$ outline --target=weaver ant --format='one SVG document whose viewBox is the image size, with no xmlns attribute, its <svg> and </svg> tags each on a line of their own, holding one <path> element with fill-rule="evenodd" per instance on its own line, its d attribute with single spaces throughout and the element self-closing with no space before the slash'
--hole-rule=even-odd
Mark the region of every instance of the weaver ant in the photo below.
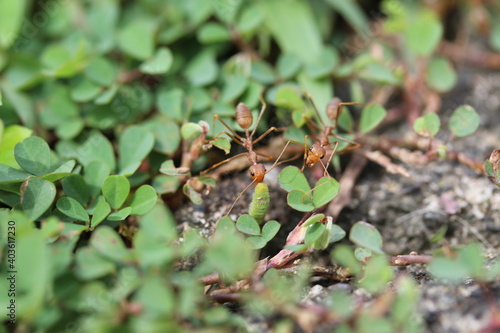
<svg viewBox="0 0 500 333">
<path fill-rule="evenodd" d="M 249 108 L 243 103 L 239 103 L 236 108 L 236 120 L 238 124 L 245 132 L 245 138 L 239 135 L 222 119 L 217 114 L 213 117 L 219 120 L 226 128 L 230 133 L 223 131 L 213 138 L 212 141 L 224 134 L 228 136 L 235 142 L 245 148 L 247 152 L 241 153 L 220 162 L 201 172 L 202 175 L 221 165 L 239 157 L 246 155 L 251 164 L 249 168 L 249 173 L 252 181 L 238 196 L 225 215 L 229 215 L 235 204 L 242 196 L 245 191 L 253 185 L 263 182 L 266 174 L 280 164 L 287 162 L 295 158 L 295 157 L 278 163 L 279 160 L 290 142 L 289 140 L 272 166 L 267 171 L 264 165 L 258 162 L 258 156 L 268 159 L 272 159 L 272 157 L 254 151 L 254 144 L 260 141 L 273 131 L 280 131 L 285 129 L 273 127 L 270 128 L 256 139 L 254 141 L 253 137 L 260 121 L 266 108 L 266 102 L 261 98 L 262 108 L 258 117 L 255 127 L 251 133 L 249 129 L 253 122 L 253 116 Z"/>
<path fill-rule="evenodd" d="M 313 107 L 315 114 L 321 123 L 322 127 L 319 126 L 309 118 L 306 118 L 307 123 L 310 128 L 314 127 L 320 132 L 316 137 L 314 136 L 306 135 L 306 138 L 310 138 L 315 141 L 309 149 L 305 149 L 304 156 L 304 163 L 301 169 L 302 172 L 306 166 L 309 168 L 313 167 L 317 162 L 321 163 L 325 171 L 325 176 L 328 175 L 327 168 L 336 152 L 340 140 L 348 143 L 352 145 L 343 149 L 343 151 L 358 148 L 360 144 L 339 136 L 334 131 L 337 126 L 342 106 L 347 105 L 357 105 L 362 104 L 357 102 L 343 102 L 337 97 L 332 99 L 328 104 L 326 108 L 327 116 L 331 123 L 327 126 L 323 121 L 310 94 L 306 92 L 308 98 Z M 333 151 L 325 165 L 322 160 L 326 154 L 326 147 L 331 145 L 335 145 Z M 334 136 L 337 140 L 331 143 L 329 136 Z M 334 121 L 334 124 L 330 124 Z M 305 142 L 304 145 L 306 147 Z"/>
</svg>

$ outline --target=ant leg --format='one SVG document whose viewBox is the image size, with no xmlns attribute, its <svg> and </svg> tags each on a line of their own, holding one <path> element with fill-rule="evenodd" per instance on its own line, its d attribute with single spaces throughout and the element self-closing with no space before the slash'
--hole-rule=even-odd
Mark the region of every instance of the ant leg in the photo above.
<svg viewBox="0 0 500 333">
<path fill-rule="evenodd" d="M 241 141 L 243 141 L 242 137 L 235 132 L 225 121 L 220 118 L 220 116 L 216 115 L 214 115 L 214 129 L 215 127 L 215 119 L 219 120 L 233 135 Z"/>
<path fill-rule="evenodd" d="M 340 116 L 341 112 L 342 106 L 347 105 L 360 105 L 363 103 L 355 102 L 342 102 L 337 105 L 337 110 L 335 118 L 335 124 L 333 128 L 336 128 L 338 124 L 338 120 Z"/>
<path fill-rule="evenodd" d="M 338 147 L 339 143 L 337 140 L 335 143 L 335 146 L 332 153 L 331 154 L 326 165 L 330 165 L 332 159 L 335 154 Z M 325 167 L 325 172 L 324 176 L 330 175 L 328 173 Z"/>
<path fill-rule="evenodd" d="M 313 109 L 319 121 L 323 126 L 323 127 L 327 127 L 326 126 L 314 102 L 310 93 L 304 90 L 305 91 L 302 91 L 307 97 L 309 101 L 313 107 Z"/>
<path fill-rule="evenodd" d="M 228 216 L 236 203 L 242 196 L 244 192 L 250 188 L 255 182 L 256 181 L 252 181 L 249 185 L 245 187 L 245 189 L 240 193 L 231 206 L 225 215 Z"/>
<path fill-rule="evenodd" d="M 270 128 L 255 140 L 251 143 L 254 144 L 258 142 L 264 138 L 266 136 L 273 131 L 283 131 L 287 129 L 285 128 L 280 128 L 272 127 Z"/>
<path fill-rule="evenodd" d="M 242 156 L 247 154 L 246 151 L 245 153 L 241 153 L 239 154 L 224 160 L 216 164 L 205 170 L 199 173 L 202 175 L 203 175 L 216 168 L 221 165 L 230 161 L 234 159 Z"/>
<path fill-rule="evenodd" d="M 349 151 L 357 148 L 360 147 L 360 144 L 356 142 L 342 137 L 332 132 L 330 134 L 336 138 L 343 141 L 351 144 L 352 146 L 344 148 L 342 151 Z"/>
<path fill-rule="evenodd" d="M 257 152 L 255 152 L 257 155 L 266 159 L 272 159 L 272 157 L 267 155 L 262 154 Z"/>
<path fill-rule="evenodd" d="M 257 129 L 258 125 L 259 124 L 264 112 L 265 111 L 267 106 L 261 94 L 259 97 L 259 99 L 262 103 L 262 107 L 261 110 L 257 119 L 257 121 L 253 130 L 251 134 L 252 138 L 255 133 Z M 248 138 L 248 133 L 247 136 Z"/>
<path fill-rule="evenodd" d="M 222 131 L 210 140 L 210 141 L 214 141 L 215 140 L 220 136 L 223 134 L 225 134 L 238 144 L 243 145 L 243 143 L 236 137 L 235 137 L 231 134 L 225 131 Z"/>
</svg>

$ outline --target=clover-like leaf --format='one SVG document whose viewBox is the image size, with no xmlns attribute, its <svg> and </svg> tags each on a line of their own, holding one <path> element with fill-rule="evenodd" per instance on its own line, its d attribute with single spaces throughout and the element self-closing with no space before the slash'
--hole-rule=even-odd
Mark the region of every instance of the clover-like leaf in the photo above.
<svg viewBox="0 0 500 333">
<path fill-rule="evenodd" d="M 143 185 L 138 188 L 132 197 L 131 201 L 130 201 L 129 205 L 132 209 L 131 215 L 141 215 L 145 214 L 152 209 L 156 202 L 158 197 L 154 188 L 149 185 Z"/>
<path fill-rule="evenodd" d="M 93 232 L 90 240 L 90 244 L 93 248 L 97 250 L 100 255 L 116 262 L 121 262 L 125 261 L 131 257 L 131 253 L 127 250 L 123 241 L 117 232 L 108 226 L 102 226 Z"/>
<path fill-rule="evenodd" d="M 35 221 L 50 207 L 54 200 L 56 195 L 56 189 L 53 183 L 34 176 L 31 176 L 24 181 L 21 186 L 21 205 L 23 212 L 27 215 L 29 219 Z"/>
<path fill-rule="evenodd" d="M 239 231 L 248 235 L 257 236 L 261 234 L 260 231 L 260 227 L 256 220 L 251 216 L 247 214 L 242 214 L 238 219 L 236 223 L 236 227 Z"/>
<path fill-rule="evenodd" d="M 76 200 L 70 197 L 63 197 L 58 200 L 56 205 L 59 210 L 60 211 L 67 216 L 79 221 L 83 221 L 87 222 L 90 221 L 89 216 L 82 205 Z"/>
<path fill-rule="evenodd" d="M 363 108 L 360 121 L 360 131 L 362 134 L 366 134 L 376 128 L 385 117 L 387 113 L 384 107 L 378 104 L 372 104 Z"/>
<path fill-rule="evenodd" d="M 450 118 L 449 123 L 449 127 L 454 136 L 459 137 L 464 137 L 469 135 L 475 132 L 478 127 L 480 122 L 480 118 L 474 108 L 468 105 L 464 105 L 459 107 L 455 109 Z"/>
<path fill-rule="evenodd" d="M 340 189 L 340 185 L 337 180 L 332 177 L 322 177 L 316 184 L 315 188 L 314 188 L 312 193 L 313 201 L 314 206 L 318 208 L 323 206 L 328 203 L 334 198 L 336 197 Z"/>
<path fill-rule="evenodd" d="M 82 205 L 86 205 L 89 199 L 89 191 L 85 179 L 81 175 L 77 174 L 71 174 L 64 178 L 62 182 L 63 189 L 66 195 L 78 201 Z"/>
<path fill-rule="evenodd" d="M 440 120 L 438 116 L 434 113 L 429 113 L 425 115 L 416 119 L 413 125 L 414 130 L 420 135 L 426 137 L 431 137 L 435 136 L 438 132 L 440 128 Z"/>
<path fill-rule="evenodd" d="M 281 227 L 280 223 L 274 220 L 269 220 L 271 221 L 266 222 L 262 228 L 262 230 L 261 234 L 262 238 L 268 242 L 277 234 Z"/>
<path fill-rule="evenodd" d="M 303 212 L 307 212 L 312 211 L 315 207 L 313 202 L 311 198 L 305 193 L 301 191 L 297 190 L 293 190 L 287 194 L 287 202 L 289 206 L 296 210 Z"/>
<path fill-rule="evenodd" d="M 120 174 L 126 175 L 135 172 L 144 159 L 152 149 L 154 145 L 154 135 L 149 131 L 137 126 L 131 126 L 122 133 L 119 142 L 119 164 Z"/>
<path fill-rule="evenodd" d="M 37 176 L 42 176 L 48 173 L 51 169 L 51 162 L 50 149 L 47 143 L 41 137 L 30 137 L 15 145 L 14 152 L 17 163 L 25 170 Z"/>
<path fill-rule="evenodd" d="M 377 229 L 372 225 L 368 223 L 363 221 L 359 221 L 354 224 L 350 231 L 349 238 L 352 242 L 361 247 L 366 248 L 378 254 L 383 254 L 382 247 L 383 242 L 382 237 Z"/>
<path fill-rule="evenodd" d="M 129 194 L 130 190 L 130 184 L 128 180 L 125 176 L 119 175 L 111 175 L 106 178 L 102 186 L 102 192 L 106 201 L 108 202 L 113 209 L 117 209 L 121 207 L 125 201 Z"/>
<path fill-rule="evenodd" d="M 307 192 L 311 190 L 306 178 L 300 170 L 300 169 L 294 166 L 288 166 L 281 171 L 278 177 L 278 182 L 281 187 L 288 192 L 290 192 L 294 190 L 298 190 L 303 192 Z"/>
<path fill-rule="evenodd" d="M 103 201 L 98 204 L 97 205 L 94 210 L 91 221 L 91 227 L 94 228 L 98 226 L 111 212 L 111 208 L 107 202 Z"/>
</svg>

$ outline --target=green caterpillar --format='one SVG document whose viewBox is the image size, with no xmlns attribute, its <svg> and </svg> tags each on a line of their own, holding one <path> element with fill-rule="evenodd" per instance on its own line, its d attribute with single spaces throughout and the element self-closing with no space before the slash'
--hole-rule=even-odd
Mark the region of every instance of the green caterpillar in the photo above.
<svg viewBox="0 0 500 333">
<path fill-rule="evenodd" d="M 258 183 L 255 188 L 253 196 L 249 209 L 249 215 L 253 217 L 259 224 L 263 223 L 264 218 L 268 211 L 270 202 L 269 190 L 267 184 L 263 183 Z"/>
</svg>

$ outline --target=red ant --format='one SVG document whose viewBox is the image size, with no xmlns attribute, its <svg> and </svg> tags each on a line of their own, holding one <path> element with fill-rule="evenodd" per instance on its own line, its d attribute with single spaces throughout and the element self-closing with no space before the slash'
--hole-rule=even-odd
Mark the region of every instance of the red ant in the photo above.
<svg viewBox="0 0 500 333">
<path fill-rule="evenodd" d="M 322 165 L 325 171 L 325 176 L 328 175 L 327 168 L 337 150 L 340 139 L 353 145 L 342 150 L 350 150 L 359 147 L 359 143 L 347 139 L 339 136 L 333 132 L 336 129 L 342 106 L 347 105 L 358 105 L 362 103 L 354 102 L 343 102 L 338 98 L 333 98 L 328 104 L 326 110 L 327 116 L 331 122 L 335 119 L 335 123 L 327 126 L 323 121 L 309 93 L 306 94 L 309 100 L 312 105 L 317 117 L 321 123 L 322 127 L 319 126 L 308 118 L 306 118 L 308 124 L 311 129 L 313 127 L 320 131 L 317 137 L 306 135 L 306 139 L 308 137 L 315 141 L 309 149 L 305 149 L 304 156 L 304 164 L 302 167 L 301 171 L 303 171 L 306 165 L 309 168 L 313 167 L 317 162 L 321 162 Z M 326 156 L 326 151 L 325 147 L 332 145 L 333 143 L 335 146 L 326 164 L 323 164 L 322 159 Z M 330 142 L 329 135 L 339 139 L 334 142 Z M 306 147 L 305 142 L 304 145 Z"/>
<path fill-rule="evenodd" d="M 264 165 L 258 162 L 258 156 L 268 159 L 273 158 L 254 151 L 254 144 L 260 141 L 270 133 L 273 131 L 279 131 L 284 129 L 273 127 L 270 128 L 256 139 L 254 141 L 253 137 L 264 112 L 266 108 L 266 103 L 261 97 L 262 108 L 258 117 L 255 127 L 250 134 L 249 129 L 253 122 L 253 116 L 249 108 L 243 103 L 239 103 L 236 108 L 236 120 L 239 126 L 245 130 L 245 138 L 239 135 L 225 122 L 217 114 L 213 117 L 218 120 L 231 132 L 221 131 L 213 140 L 217 139 L 220 135 L 225 134 L 231 138 L 235 142 L 244 147 L 248 151 L 234 156 L 220 162 L 201 172 L 201 174 L 205 174 L 211 170 L 221 165 L 239 157 L 246 155 L 252 165 L 249 168 L 249 172 L 252 182 L 240 193 L 227 212 L 226 215 L 230 215 L 229 214 L 236 203 L 242 196 L 245 191 L 253 185 L 263 182 L 266 174 L 268 173 L 278 165 L 294 159 L 295 157 L 278 163 L 279 160 L 290 142 L 289 140 L 273 164 L 267 171 Z"/>
</svg>

